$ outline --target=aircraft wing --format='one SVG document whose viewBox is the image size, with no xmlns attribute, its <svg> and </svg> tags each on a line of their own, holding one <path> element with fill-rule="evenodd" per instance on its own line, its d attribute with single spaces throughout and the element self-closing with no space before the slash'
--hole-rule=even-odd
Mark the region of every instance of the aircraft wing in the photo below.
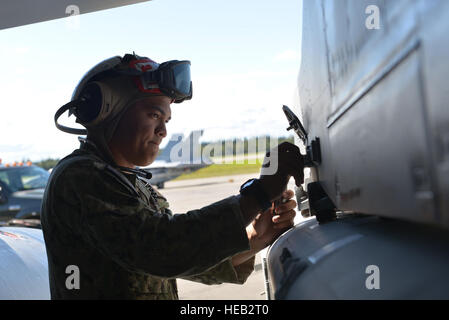
<svg viewBox="0 0 449 320">
<path fill-rule="evenodd" d="M 3 1 L 0 5 L 0 30 L 39 22 L 62 18 L 74 15 L 83 14 L 123 6 L 143 2 L 151 0 L 98 0 L 94 1 L 84 0 L 17 0 L 13 1 Z"/>
<path fill-rule="evenodd" d="M 50 291 L 48 279 L 48 268 L 46 250 L 42 230 L 18 227 L 0 227 L 0 251 L 1 255 L 0 264 L 0 300 L 46 300 L 50 299 Z"/>
</svg>

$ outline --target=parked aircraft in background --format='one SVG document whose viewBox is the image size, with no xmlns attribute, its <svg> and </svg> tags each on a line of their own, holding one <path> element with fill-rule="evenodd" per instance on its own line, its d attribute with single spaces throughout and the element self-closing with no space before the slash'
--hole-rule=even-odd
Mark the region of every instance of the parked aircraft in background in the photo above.
<svg viewBox="0 0 449 320">
<path fill-rule="evenodd" d="M 151 165 L 141 168 L 152 173 L 152 178 L 148 180 L 149 183 L 156 186 L 160 189 L 164 188 L 164 183 L 186 173 L 191 173 L 208 166 L 213 162 L 208 158 L 201 157 L 201 150 L 199 140 L 203 133 L 203 129 L 196 131 L 192 131 L 188 137 L 184 140 L 183 134 L 174 134 L 163 151 Z"/>
</svg>

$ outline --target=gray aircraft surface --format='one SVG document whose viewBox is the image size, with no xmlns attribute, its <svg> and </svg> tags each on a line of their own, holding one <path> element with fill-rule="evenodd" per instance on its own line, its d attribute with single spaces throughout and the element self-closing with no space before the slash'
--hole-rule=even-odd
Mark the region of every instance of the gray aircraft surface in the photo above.
<svg viewBox="0 0 449 320">
<path fill-rule="evenodd" d="M 338 0 L 304 0 L 303 5 L 302 28 L 302 59 L 297 88 L 301 109 L 284 108 L 289 124 L 307 148 L 306 165 L 311 168 L 311 177 L 306 182 L 306 193 L 298 188 L 297 199 L 303 214 L 311 219 L 297 225 L 278 239 L 268 251 L 265 267 L 269 298 L 281 299 L 449 299 L 449 147 L 449 93 L 447 81 L 449 74 L 449 0 Z M 303 123 L 295 116 L 301 115 Z"/>
<path fill-rule="evenodd" d="M 201 155 L 201 150 L 199 140 L 203 133 L 203 130 L 198 130 L 190 133 L 190 135 L 183 141 L 183 134 L 174 134 L 169 141 L 163 150 L 163 151 L 151 165 L 141 168 L 151 173 L 152 177 L 148 181 L 151 185 L 156 185 L 159 189 L 164 188 L 164 183 L 177 177 L 183 174 L 190 173 L 206 167 L 212 164 L 212 160 Z"/>
<path fill-rule="evenodd" d="M 38 0 L 18 0 L 14 1 L 2 1 L 0 8 L 0 30 L 34 23 L 56 19 L 108 9 L 142 2 L 150 1 L 152 0 L 97 0 L 93 1 L 85 0 Z"/>
<path fill-rule="evenodd" d="M 0 227 L 0 300 L 39 300 L 50 299 L 50 291 L 48 277 L 48 266 L 45 245 L 43 235 L 41 230 L 37 229 L 18 227 Z"/>
</svg>

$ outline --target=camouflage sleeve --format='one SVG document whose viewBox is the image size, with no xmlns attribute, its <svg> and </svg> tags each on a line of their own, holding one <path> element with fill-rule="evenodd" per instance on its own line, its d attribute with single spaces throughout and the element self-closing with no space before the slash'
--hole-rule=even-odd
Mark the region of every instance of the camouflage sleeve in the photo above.
<svg viewBox="0 0 449 320">
<path fill-rule="evenodd" d="M 182 279 L 198 282 L 209 285 L 216 284 L 228 283 L 243 284 L 254 270 L 255 257 L 254 257 L 235 267 L 232 264 L 232 257 L 231 257 L 216 265 L 202 273 L 195 275 L 184 277 Z M 167 214 L 172 215 L 172 212 L 169 208 L 169 204 L 167 200 L 159 191 L 155 190 L 158 196 L 158 201 L 159 207 L 164 209 Z"/>
<path fill-rule="evenodd" d="M 228 283 L 243 284 L 254 270 L 255 257 L 252 258 L 241 264 L 235 267 L 232 265 L 231 258 L 229 258 L 208 270 L 200 274 L 187 277 L 183 277 L 183 279 L 198 282 L 209 285 L 215 284 Z"/>
<path fill-rule="evenodd" d="M 117 181 L 116 177 L 110 172 L 96 168 L 91 162 L 83 162 L 66 169 L 55 184 L 55 189 L 59 196 L 59 201 L 65 201 L 66 208 L 61 212 L 78 212 L 79 227 L 77 231 L 84 240 L 123 267 L 131 271 L 146 273 L 161 277 L 174 278 L 188 276 L 202 273 L 235 254 L 249 249 L 248 239 L 241 215 L 238 198 L 233 196 L 205 207 L 182 214 L 169 215 L 155 212 L 146 203 Z"/>
</svg>

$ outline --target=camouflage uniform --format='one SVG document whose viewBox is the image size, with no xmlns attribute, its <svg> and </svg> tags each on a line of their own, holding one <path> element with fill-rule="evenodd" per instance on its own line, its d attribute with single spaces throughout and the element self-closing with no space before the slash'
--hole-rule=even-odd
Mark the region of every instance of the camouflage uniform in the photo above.
<svg viewBox="0 0 449 320">
<path fill-rule="evenodd" d="M 200 209 L 190 211 L 185 214 L 172 214 L 165 198 L 135 175 L 120 172 L 105 161 L 94 147 L 86 143 L 70 155 L 60 161 L 53 171 L 45 192 L 41 218 L 48 259 L 50 288 L 52 299 L 178 299 L 176 277 L 211 284 L 217 284 L 225 282 L 243 284 L 254 268 L 254 258 L 234 268 L 231 262 L 232 255 L 250 249 L 237 197 L 230 197 Z M 66 289 L 66 280 L 70 273 L 65 273 L 68 265 L 77 265 L 80 275 L 80 289 Z"/>
</svg>

